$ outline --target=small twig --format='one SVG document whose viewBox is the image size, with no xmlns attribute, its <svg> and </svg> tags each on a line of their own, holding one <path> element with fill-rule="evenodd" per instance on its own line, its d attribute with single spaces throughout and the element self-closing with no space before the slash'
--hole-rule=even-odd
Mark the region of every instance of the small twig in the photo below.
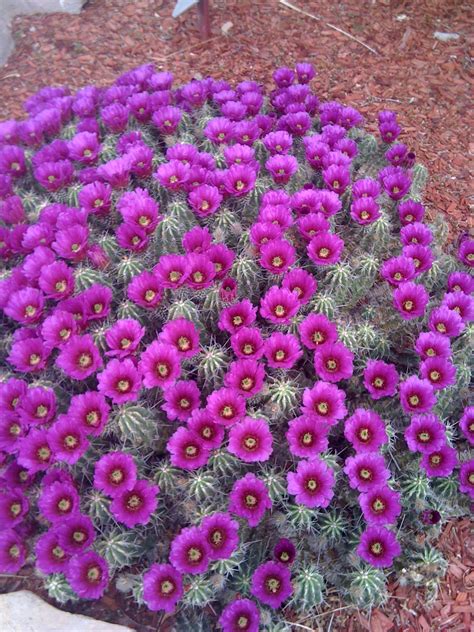
<svg viewBox="0 0 474 632">
<path fill-rule="evenodd" d="M 215 36 L 205 40 L 199 42 L 193 45 L 183 49 L 176 51 L 175 51 L 164 57 L 164 61 L 174 56 L 183 54 L 193 49 L 204 45 L 209 43 L 210 42 L 220 38 L 225 37 L 221 34 L 216 36 Z"/>
<path fill-rule="evenodd" d="M 18 73 L 11 73 L 6 75 L 2 77 L 1 76 L 1 80 L 4 80 L 10 78 L 19 78 L 22 76 Z"/>
<path fill-rule="evenodd" d="M 287 8 L 295 11 L 315 20 L 323 22 L 328 27 L 344 35 L 350 39 L 358 43 L 376 55 L 380 56 L 379 52 L 373 48 L 369 46 L 359 39 L 355 37 L 349 33 L 330 23 L 324 21 L 324 19 L 308 12 L 292 4 L 286 0 L 279 0 L 279 3 Z"/>
<path fill-rule="evenodd" d="M 288 621 L 284 621 L 284 623 L 297 627 L 310 632 L 316 632 L 314 628 L 311 628 L 295 622 Z"/>
</svg>

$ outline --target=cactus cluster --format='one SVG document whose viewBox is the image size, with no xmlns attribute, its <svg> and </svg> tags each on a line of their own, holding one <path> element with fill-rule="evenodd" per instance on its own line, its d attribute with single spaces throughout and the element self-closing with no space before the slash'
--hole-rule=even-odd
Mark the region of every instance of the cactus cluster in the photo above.
<svg viewBox="0 0 474 632">
<path fill-rule="evenodd" d="M 427 587 L 432 598 L 447 565 L 433 544 L 445 520 L 468 514 L 474 495 L 474 409 L 468 401 L 472 367 L 474 241 L 465 237 L 454 251 L 441 218 L 429 225 L 421 199 L 428 172 L 397 138 L 402 131 L 393 112 L 379 113 L 379 138 L 364 131 L 361 113 L 341 102 L 321 102 L 314 91 L 315 69 L 305 63 L 274 72 L 275 88 L 268 94 L 253 80 L 234 85 L 209 78 L 174 87 L 172 75 L 146 65 L 121 75 L 110 88 L 85 87 L 74 94 L 64 87 L 46 87 L 26 101 L 27 120 L 0 122 L 0 300 L 2 340 L 0 355 L 0 572 L 14 573 L 32 562 L 50 595 L 59 602 L 100 598 L 111 583 L 150 610 L 176 611 L 176 630 L 285 630 L 302 615 L 307 622 L 335 592 L 358 608 L 372 608 L 387 599 L 387 576 L 395 572 L 403 583 Z"/>
</svg>

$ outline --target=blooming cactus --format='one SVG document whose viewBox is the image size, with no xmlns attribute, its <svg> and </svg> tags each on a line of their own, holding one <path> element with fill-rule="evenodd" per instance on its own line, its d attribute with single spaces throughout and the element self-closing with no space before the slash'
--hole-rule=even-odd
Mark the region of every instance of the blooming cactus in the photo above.
<svg viewBox="0 0 474 632">
<path fill-rule="evenodd" d="M 402 132 L 394 112 L 379 113 L 380 142 L 363 130 L 359 112 L 338 102 L 320 103 L 310 84 L 316 73 L 309 63 L 274 71 L 275 89 L 267 96 L 257 82 L 245 81 L 235 86 L 209 78 L 174 87 L 172 74 L 146 65 L 123 74 L 111 88 L 87 87 L 72 95 L 67 88 L 44 88 L 25 103 L 29 120 L 0 122 L 0 255 L 5 265 L 0 281 L 2 328 L 0 400 L 0 572 L 17 573 L 30 551 L 52 597 L 99 599 L 112 581 L 126 587 L 151 610 L 179 611 L 178 630 L 213 628 L 206 604 L 212 600 L 223 630 L 279 629 L 292 613 L 279 611 L 285 603 L 301 613 L 323 602 L 325 586 L 330 583 L 362 607 L 383 601 L 385 577 L 393 564 L 406 567 L 405 580 L 423 583 L 431 553 L 419 548 L 416 531 L 429 543 L 444 519 L 467 513 L 474 493 L 472 406 L 466 405 L 470 374 L 468 350 L 474 312 L 473 242 L 463 237 L 457 253 L 447 254 L 440 221 L 428 226 L 420 196 L 427 174 L 405 145 L 393 143 Z"/>
</svg>

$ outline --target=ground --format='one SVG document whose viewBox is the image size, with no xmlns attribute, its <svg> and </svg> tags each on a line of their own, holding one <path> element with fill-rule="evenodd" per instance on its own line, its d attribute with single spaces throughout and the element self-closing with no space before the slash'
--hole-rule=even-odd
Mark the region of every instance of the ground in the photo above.
<svg viewBox="0 0 474 632">
<path fill-rule="evenodd" d="M 405 131 L 399 140 L 411 146 L 431 173 L 425 200 L 429 213 L 446 213 L 453 238 L 474 227 L 474 215 L 468 202 L 474 141 L 469 142 L 470 60 L 472 5 L 461 0 L 343 0 L 334 4 L 320 0 L 293 0 L 291 4 L 320 19 L 313 19 L 275 0 L 211 0 L 212 35 L 207 41 L 200 40 L 195 8 L 176 20 L 170 18 L 174 2 L 167 0 L 90 0 L 79 16 L 56 14 L 15 18 L 13 28 L 17 48 L 0 71 L 0 118 L 23 117 L 21 103 L 28 95 L 48 84 L 67 84 L 75 89 L 90 83 L 107 86 L 119 74 L 144 62 L 154 62 L 158 69 L 172 70 L 180 82 L 199 75 L 231 80 L 256 79 L 270 86 L 272 70 L 278 65 L 290 65 L 305 59 L 318 67 L 317 90 L 323 100 L 337 99 L 358 108 L 366 117 L 368 129 L 375 129 L 378 109 L 395 110 Z M 422 591 L 414 592 L 393 583 L 389 602 L 383 609 L 372 612 L 370 621 L 359 613 L 342 610 L 340 604 L 329 605 L 325 614 L 314 622 L 322 630 L 393 632 L 470 631 L 474 609 L 474 531 L 469 520 L 450 523 L 441 536 L 440 546 L 449 560 L 449 571 L 436 601 L 426 608 Z M 67 608 L 143 630 L 171 629 L 160 617 L 135 608 L 113 589 L 100 602 Z M 39 591 L 40 583 L 26 568 L 22 579 L 0 578 L 0 591 L 29 587 Z M 457 33 L 459 38 L 444 43 L 433 37 L 435 31 Z M 354 36 L 359 42 L 336 30 L 334 26 Z"/>
</svg>

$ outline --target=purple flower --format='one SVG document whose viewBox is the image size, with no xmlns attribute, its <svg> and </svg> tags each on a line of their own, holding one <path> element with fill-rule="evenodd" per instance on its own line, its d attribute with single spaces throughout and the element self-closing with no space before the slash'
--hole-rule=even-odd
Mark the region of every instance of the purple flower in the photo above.
<svg viewBox="0 0 474 632">
<path fill-rule="evenodd" d="M 206 256 L 214 266 L 215 270 L 215 277 L 218 279 L 223 279 L 230 269 L 235 257 L 235 253 L 221 242 L 220 244 L 212 244 L 206 252 Z"/>
<path fill-rule="evenodd" d="M 150 610 L 154 611 L 163 610 L 166 612 L 173 612 L 177 603 L 181 598 L 184 591 L 182 577 L 170 564 L 154 564 L 143 574 L 143 598 Z"/>
<path fill-rule="evenodd" d="M 265 269 L 274 274 L 284 274 L 295 261 L 296 255 L 295 250 L 289 242 L 283 239 L 274 239 L 260 246 L 260 265 Z"/>
<path fill-rule="evenodd" d="M 257 360 L 263 356 L 264 350 L 264 341 L 259 329 L 251 327 L 243 327 L 233 334 L 232 334 L 230 338 L 232 349 L 237 357 L 242 359 L 251 358 Z"/>
<path fill-rule="evenodd" d="M 265 342 L 264 353 L 270 367 L 274 368 L 291 369 L 302 355 L 302 351 L 299 346 L 298 339 L 293 334 L 284 334 L 280 332 L 274 332 Z"/>
<path fill-rule="evenodd" d="M 436 403 L 436 398 L 433 387 L 429 381 L 425 379 L 421 379 L 416 376 L 412 376 L 400 383 L 400 399 L 403 410 L 408 414 L 429 412 Z"/>
<path fill-rule="evenodd" d="M 352 202 L 350 216 L 354 221 L 361 225 L 369 225 L 376 221 L 381 215 L 379 205 L 375 202 L 373 198 L 368 197 L 366 198 L 360 198 Z"/>
<path fill-rule="evenodd" d="M 238 534 L 239 528 L 237 521 L 233 520 L 228 513 L 215 513 L 207 516 L 202 520 L 201 529 L 207 541 L 209 549 L 208 553 L 211 560 L 217 560 L 229 558 L 240 542 Z"/>
<path fill-rule="evenodd" d="M 446 435 L 444 426 L 436 415 L 430 414 L 425 415 L 416 415 L 412 417 L 410 425 L 406 428 L 404 436 L 410 451 L 415 452 L 420 452 L 423 454 L 428 454 L 441 448 L 446 444 Z"/>
<path fill-rule="evenodd" d="M 23 521 L 29 510 L 29 504 L 28 499 L 24 496 L 22 491 L 18 489 L 10 489 L 7 488 L 0 491 L 0 520 L 1 530 L 14 527 L 18 525 Z"/>
<path fill-rule="evenodd" d="M 44 429 L 34 429 L 29 432 L 27 437 L 21 442 L 18 459 L 18 463 L 25 468 L 32 474 L 41 471 L 47 470 L 50 465 L 53 461 L 54 455 L 48 440 L 48 432 Z"/>
<path fill-rule="evenodd" d="M 441 333 L 423 332 L 418 336 L 415 345 L 415 351 L 421 358 L 423 360 L 436 357 L 443 358 L 449 358 L 451 355 L 451 350 L 449 338 Z"/>
<path fill-rule="evenodd" d="M 445 306 L 459 314 L 464 323 L 471 322 L 474 318 L 474 298 L 469 295 L 459 291 L 447 293 L 443 296 L 442 306 Z"/>
<path fill-rule="evenodd" d="M 426 358 L 420 365 L 420 371 L 421 377 L 428 380 L 432 385 L 434 390 L 441 390 L 456 383 L 456 368 L 450 361 L 445 358 L 440 357 Z"/>
<path fill-rule="evenodd" d="M 317 282 L 313 275 L 302 268 L 292 268 L 284 277 L 282 283 L 282 288 L 288 289 L 296 295 L 301 304 L 307 304 L 317 290 Z"/>
<path fill-rule="evenodd" d="M 351 417 L 346 420 L 344 430 L 344 436 L 353 446 L 357 452 L 375 452 L 388 441 L 384 423 L 378 414 L 374 411 L 358 408 Z"/>
<path fill-rule="evenodd" d="M 85 436 L 83 428 L 77 426 L 76 422 L 66 415 L 60 415 L 48 431 L 48 441 L 55 454 L 56 459 L 70 464 L 74 464 L 79 460 L 89 447 L 89 442 Z"/>
<path fill-rule="evenodd" d="M 463 292 L 466 294 L 471 294 L 474 290 L 474 277 L 467 273 L 463 272 L 453 272 L 448 275 L 448 292 Z"/>
<path fill-rule="evenodd" d="M 422 204 L 413 200 L 407 200 L 400 203 L 398 207 L 398 211 L 401 222 L 403 226 L 416 222 L 421 222 L 424 216 L 424 208 Z"/>
<path fill-rule="evenodd" d="M 42 266 L 41 271 L 41 275 L 39 279 L 39 287 L 47 298 L 59 300 L 68 296 L 74 291 L 74 276 L 70 267 L 64 261 L 57 261 L 48 265 Z"/>
<path fill-rule="evenodd" d="M 369 525 L 382 526 L 394 523 L 401 512 L 400 497 L 399 493 L 395 492 L 386 485 L 383 485 L 376 488 L 371 489 L 361 495 L 359 501 L 365 520 Z"/>
<path fill-rule="evenodd" d="M 127 295 L 130 300 L 146 309 L 153 309 L 159 305 L 163 296 L 163 292 L 158 279 L 155 275 L 150 272 L 144 271 L 136 275 L 128 285 L 127 290 Z"/>
<path fill-rule="evenodd" d="M 0 149 L 0 173 L 11 176 L 11 178 L 18 178 L 24 176 L 26 173 L 26 166 L 25 157 L 23 149 L 15 145 L 7 145 L 2 146 Z"/>
<path fill-rule="evenodd" d="M 174 568 L 182 573 L 197 574 L 203 573 L 207 570 L 210 560 L 210 550 L 205 534 L 201 528 L 195 527 L 188 527 L 181 530 L 180 534 L 176 536 L 171 543 L 171 547 L 169 559 Z"/>
<path fill-rule="evenodd" d="M 175 466 L 187 470 L 193 470 L 203 466 L 208 462 L 210 454 L 209 449 L 210 446 L 205 445 L 198 435 L 190 429 L 183 427 L 179 427 L 168 441 L 167 448 L 171 456 L 171 463 Z"/>
<path fill-rule="evenodd" d="M 296 502 L 311 508 L 318 507 L 324 508 L 328 506 L 334 494 L 333 489 L 335 481 L 333 470 L 323 461 L 317 457 L 310 460 L 303 460 L 298 462 L 296 473 L 291 472 L 287 473 L 288 489 L 289 494 L 295 495 Z"/>
<path fill-rule="evenodd" d="M 284 232 L 293 224 L 293 220 L 290 209 L 285 204 L 264 204 L 261 208 L 258 218 L 259 222 L 264 223 L 270 223 L 280 228 L 282 234 Z"/>
<path fill-rule="evenodd" d="M 286 88 L 294 82 L 295 78 L 295 73 L 290 68 L 286 67 L 281 67 L 274 71 L 273 75 L 273 79 L 279 88 Z"/>
<path fill-rule="evenodd" d="M 428 324 L 429 329 L 434 333 L 437 333 L 447 337 L 456 337 L 462 332 L 465 327 L 460 314 L 444 305 L 432 310 L 429 317 Z"/>
<path fill-rule="evenodd" d="M 19 415 L 21 421 L 27 425 L 34 424 L 45 424 L 49 422 L 54 418 L 56 411 L 56 398 L 54 390 L 48 388 L 38 387 L 28 388 L 28 390 L 22 397 L 16 409 Z"/>
<path fill-rule="evenodd" d="M 119 522 L 131 528 L 139 524 L 148 524 L 151 514 L 156 510 L 157 504 L 157 495 L 159 491 L 158 486 L 152 484 L 147 480 L 138 480 L 132 488 L 116 494 L 110 506 L 110 511 Z"/>
<path fill-rule="evenodd" d="M 299 83 L 304 84 L 308 83 L 316 76 L 316 72 L 314 68 L 311 63 L 305 62 L 299 62 L 295 67 Z"/>
<path fill-rule="evenodd" d="M 253 148 L 247 145 L 235 144 L 237 145 L 226 146 L 224 149 L 224 157 L 228 168 L 235 164 L 245 164 L 255 169 L 258 164 L 255 159 L 255 152 Z"/>
<path fill-rule="evenodd" d="M 401 554 L 401 548 L 393 532 L 383 527 L 377 526 L 370 526 L 362 533 L 359 544 L 357 548 L 357 554 L 364 560 L 377 568 L 384 568 L 393 565 L 393 559 Z"/>
<path fill-rule="evenodd" d="M 429 246 L 433 239 L 433 235 L 430 229 L 424 224 L 420 222 L 412 222 L 414 223 L 409 223 L 402 227 L 400 234 L 401 243 L 405 246 L 414 245 Z"/>
<path fill-rule="evenodd" d="M 102 359 L 90 333 L 82 336 L 74 335 L 69 340 L 61 349 L 56 361 L 56 365 L 63 370 L 67 376 L 77 380 L 84 380 L 93 374 L 102 367 Z"/>
<path fill-rule="evenodd" d="M 192 412 L 200 406 L 200 391 L 195 381 L 191 380 L 187 381 L 181 380 L 175 382 L 164 391 L 164 403 L 161 408 L 166 412 L 168 420 L 176 420 L 185 421 L 191 416 Z"/>
<path fill-rule="evenodd" d="M 157 264 L 153 269 L 153 274 L 155 275 L 162 287 L 176 289 L 185 283 L 188 275 L 189 275 L 189 266 L 186 256 L 176 254 L 162 255 Z"/>
<path fill-rule="evenodd" d="M 90 165 L 96 162 L 101 148 L 98 139 L 97 134 L 85 131 L 83 131 L 75 135 L 68 143 L 69 158 L 74 161 L 80 162 L 81 164 Z"/>
<path fill-rule="evenodd" d="M 119 133 L 124 131 L 128 123 L 129 111 L 123 104 L 118 103 L 114 103 L 102 108 L 100 113 L 102 121 L 108 130 L 113 133 Z"/>
<path fill-rule="evenodd" d="M 336 263 L 340 260 L 344 245 L 344 241 L 336 235 L 328 231 L 321 231 L 312 238 L 308 246 L 307 251 L 309 258 L 317 265 L 330 265 Z"/>
<path fill-rule="evenodd" d="M 246 417 L 241 421 L 231 426 L 229 434 L 229 440 L 228 451 L 235 455 L 243 461 L 248 463 L 266 461 L 270 456 L 273 450 L 272 445 L 273 440 L 272 435 L 267 423 L 261 419 L 255 419 L 250 417 Z"/>
<path fill-rule="evenodd" d="M 429 300 L 429 294 L 423 286 L 410 281 L 401 283 L 393 292 L 393 304 L 401 316 L 405 320 L 410 320 L 424 315 L 425 309 Z"/>
<path fill-rule="evenodd" d="M 459 482 L 460 480 L 459 488 L 460 492 L 468 494 L 474 501 L 474 458 L 462 464 L 461 465 L 459 473 Z"/>
<path fill-rule="evenodd" d="M 173 159 L 166 163 L 160 165 L 154 174 L 154 178 L 157 179 L 160 185 L 172 191 L 182 190 L 187 182 L 189 177 L 189 167 L 184 165 L 180 160 Z"/>
<path fill-rule="evenodd" d="M 260 313 L 263 318 L 275 324 L 288 324 L 293 316 L 295 316 L 300 306 L 298 299 L 291 291 L 285 288 L 279 288 L 273 285 L 266 293 L 260 302 Z"/>
<path fill-rule="evenodd" d="M 67 414 L 82 431 L 86 434 L 94 436 L 99 436 L 102 432 L 108 420 L 110 409 L 103 395 L 95 391 L 88 391 L 82 394 L 76 395 L 71 398 L 69 408 Z"/>
<path fill-rule="evenodd" d="M 316 350 L 322 345 L 335 343 L 338 337 L 336 325 L 330 321 L 327 317 L 321 314 L 310 313 L 299 325 L 299 332 L 301 340 L 305 347 Z"/>
<path fill-rule="evenodd" d="M 271 132 L 263 137 L 262 141 L 265 147 L 270 153 L 272 156 L 276 154 L 287 154 L 290 150 L 292 146 L 293 142 L 292 136 L 286 131 L 278 131 L 274 132 Z"/>
<path fill-rule="evenodd" d="M 471 445 L 474 445 L 474 406 L 469 406 L 464 409 L 463 414 L 459 422 L 459 426 L 462 432 L 467 439 Z"/>
<path fill-rule="evenodd" d="M 84 259 L 87 253 L 88 245 L 89 230 L 87 226 L 83 226 L 79 224 L 75 224 L 67 228 L 56 232 L 55 239 L 52 246 L 55 251 L 60 257 L 76 262 Z"/>
<path fill-rule="evenodd" d="M 72 557 L 68 565 L 66 573 L 66 577 L 72 588 L 76 592 L 79 597 L 86 599 L 100 599 L 108 586 L 109 578 L 108 566 L 105 560 L 92 550 Z"/>
<path fill-rule="evenodd" d="M 399 377 L 395 365 L 386 363 L 379 360 L 368 360 L 364 373 L 364 386 L 368 391 L 372 399 L 377 400 L 383 397 L 392 397 L 396 393 Z"/>
<path fill-rule="evenodd" d="M 314 416 L 318 422 L 324 422 L 330 425 L 334 425 L 338 420 L 343 418 L 347 414 L 347 410 L 344 404 L 346 395 L 344 391 L 331 384 L 319 380 L 311 389 L 307 388 L 303 393 L 303 405 L 301 409 L 304 414 Z"/>
<path fill-rule="evenodd" d="M 289 540 L 285 538 L 280 538 L 276 544 L 273 550 L 273 554 L 276 561 L 286 566 L 288 566 L 292 564 L 296 557 L 296 548 L 294 544 Z"/>
<path fill-rule="evenodd" d="M 328 440 L 327 438 L 330 426 L 328 424 L 317 421 L 315 417 L 308 415 L 295 418 L 289 422 L 289 428 L 286 433 L 286 437 L 289 445 L 290 452 L 296 456 L 307 458 L 311 458 L 326 450 L 328 446 Z"/>
<path fill-rule="evenodd" d="M 204 129 L 204 135 L 212 142 L 216 144 L 228 144 L 232 138 L 234 128 L 234 124 L 228 119 L 224 117 L 217 117 L 209 121 Z"/>
<path fill-rule="evenodd" d="M 459 247 L 458 254 L 458 259 L 468 267 L 474 267 L 474 239 L 465 238 L 461 243 Z"/>
<path fill-rule="evenodd" d="M 86 210 L 89 213 L 102 216 L 107 214 L 110 211 L 111 203 L 112 188 L 107 184 L 97 181 L 95 181 L 81 188 L 78 195 L 78 201 L 81 208 Z"/>
<path fill-rule="evenodd" d="M 137 470 L 132 456 L 123 452 L 110 452 L 99 459 L 95 464 L 94 483 L 94 487 L 113 497 L 120 495 L 127 491 L 131 490 L 135 486 L 137 479 Z"/>
<path fill-rule="evenodd" d="M 106 355 L 121 359 L 126 357 L 136 351 L 145 333 L 145 328 L 141 326 L 137 320 L 131 319 L 120 319 L 113 324 L 105 333 L 105 339 L 109 348 Z"/>
<path fill-rule="evenodd" d="M 199 333 L 194 324 L 190 321 L 184 318 L 179 318 L 166 323 L 159 337 L 160 342 L 175 348 L 178 353 L 180 358 L 189 358 L 195 356 L 199 351 Z"/>
<path fill-rule="evenodd" d="M 44 533 L 37 541 L 35 546 L 36 562 L 36 566 L 39 571 L 45 574 L 56 573 L 64 573 L 68 567 L 71 556 L 59 545 L 59 535 L 57 530 L 51 530 Z"/>
<path fill-rule="evenodd" d="M 420 463 L 420 467 L 425 470 L 427 477 L 447 477 L 452 473 L 457 464 L 457 451 L 453 448 L 446 444 L 440 448 L 432 452 L 423 454 Z"/>
<path fill-rule="evenodd" d="M 241 328 L 248 327 L 255 321 L 257 308 L 253 306 L 251 302 L 247 299 L 243 299 L 243 300 L 223 309 L 220 314 L 218 326 L 221 331 L 226 331 L 232 334 L 237 333 Z"/>
<path fill-rule="evenodd" d="M 253 527 L 258 525 L 264 516 L 266 509 L 271 509 L 272 503 L 265 484 L 252 473 L 247 473 L 243 478 L 239 479 L 234 483 L 229 498 L 229 510 L 236 515 L 247 520 L 249 526 Z"/>
<path fill-rule="evenodd" d="M 94 284 L 81 293 L 84 306 L 85 314 L 87 321 L 98 320 L 106 317 L 109 313 L 113 295 L 112 291 L 109 287 L 99 284 Z"/>
<path fill-rule="evenodd" d="M 67 553 L 71 555 L 83 552 L 94 542 L 95 536 L 95 531 L 93 523 L 89 517 L 79 514 L 68 519 L 57 528 L 58 539 L 60 547 Z"/>
<path fill-rule="evenodd" d="M 298 163 L 296 157 L 289 155 L 277 154 L 272 156 L 266 161 L 265 166 L 272 177 L 274 182 L 280 185 L 287 184 L 291 178 L 298 170 Z"/>
<path fill-rule="evenodd" d="M 61 521 L 78 513 L 80 499 L 79 494 L 76 489 L 71 483 L 65 482 L 65 483 L 57 481 L 47 487 L 43 487 L 42 492 L 38 501 L 38 508 L 42 516 L 54 524 L 60 523 Z"/>
<path fill-rule="evenodd" d="M 41 318 L 44 306 L 44 297 L 41 291 L 33 288 L 28 287 L 14 292 L 11 296 L 4 310 L 5 314 L 17 322 L 24 325 L 34 324 Z"/>
<path fill-rule="evenodd" d="M 212 418 L 215 423 L 225 426 L 229 426 L 239 421 L 245 416 L 246 406 L 245 399 L 233 388 L 222 388 L 211 393 L 207 399 L 207 409 Z"/>
<path fill-rule="evenodd" d="M 5 573 L 17 573 L 21 568 L 24 565 L 27 553 L 27 550 L 22 537 L 12 529 L 5 529 L 0 532 L 0 572 Z"/>
<path fill-rule="evenodd" d="M 228 371 L 224 379 L 225 386 L 233 388 L 245 398 L 249 398 L 262 390 L 265 376 L 265 370 L 263 366 L 254 359 L 245 359 L 236 361 L 230 364 Z"/>
<path fill-rule="evenodd" d="M 260 614 L 256 605 L 250 599 L 236 599 L 225 607 L 219 619 L 219 623 L 222 628 L 223 632 L 234 632 L 241 630 L 248 632 L 259 632 Z"/>
<path fill-rule="evenodd" d="M 109 362 L 106 367 L 98 376 L 98 390 L 111 399 L 114 404 L 121 404 L 130 401 L 136 401 L 141 387 L 141 374 L 132 360 L 127 358 L 123 360 L 114 359 Z"/>
<path fill-rule="evenodd" d="M 206 409 L 196 409 L 187 422 L 188 429 L 198 438 L 199 442 L 209 450 L 220 446 L 224 437 L 224 429 L 222 426 L 215 423 Z"/>
<path fill-rule="evenodd" d="M 423 272 L 430 269 L 434 260 L 433 254 L 429 247 L 418 244 L 409 244 L 411 245 L 404 246 L 402 250 L 402 255 L 411 259 L 414 264 L 417 276 Z"/>
<path fill-rule="evenodd" d="M 385 485 L 390 477 L 390 472 L 385 465 L 384 457 L 374 452 L 362 452 L 352 457 L 348 457 L 345 462 L 344 472 L 349 478 L 350 487 L 364 493 L 375 487 Z"/>
<path fill-rule="evenodd" d="M 382 140 L 386 143 L 392 143 L 400 135 L 401 129 L 397 123 L 395 119 L 383 122 L 379 124 L 379 129 Z"/>
<path fill-rule="evenodd" d="M 251 594 L 257 598 L 263 603 L 275 609 L 279 608 L 284 601 L 294 592 L 291 583 L 291 574 L 289 569 L 285 566 L 276 562 L 270 561 L 258 566 L 252 577 L 251 590 Z"/>
<path fill-rule="evenodd" d="M 204 254 L 196 254 L 195 253 L 187 255 L 187 260 L 189 267 L 189 273 L 185 283 L 196 290 L 209 287 L 212 283 L 216 275 L 216 270 L 214 265 L 206 253 Z"/>
<path fill-rule="evenodd" d="M 354 354 L 347 349 L 343 343 L 335 342 L 317 346 L 319 347 L 315 350 L 314 364 L 317 375 L 323 380 L 330 382 L 337 382 L 343 379 L 349 379 L 353 373 L 353 364 Z"/>
<path fill-rule="evenodd" d="M 140 356 L 140 370 L 143 376 L 143 385 L 147 388 L 152 388 L 156 386 L 164 387 L 173 383 L 180 377 L 181 370 L 179 354 L 175 347 L 169 344 L 154 340 Z"/>
<path fill-rule="evenodd" d="M 34 170 L 34 176 L 40 185 L 50 192 L 55 192 L 67 186 L 72 182 L 74 171 L 72 163 L 68 160 L 60 160 L 55 162 L 44 162 L 36 167 Z"/>
<path fill-rule="evenodd" d="M 416 274 L 416 269 L 413 260 L 405 256 L 399 256 L 386 260 L 383 264 L 380 271 L 383 278 L 392 286 L 397 287 L 404 283 L 413 279 Z"/>
<path fill-rule="evenodd" d="M 346 166 L 333 164 L 323 170 L 323 180 L 330 190 L 340 195 L 346 190 L 350 182 L 350 172 Z"/>
<path fill-rule="evenodd" d="M 182 118 L 182 110 L 173 106 L 164 106 L 153 112 L 152 121 L 154 125 L 162 135 L 169 135 L 175 132 Z"/>
<path fill-rule="evenodd" d="M 207 252 L 211 245 L 213 237 L 207 228 L 203 228 L 199 226 L 196 226 L 185 233 L 182 239 L 182 244 L 184 249 L 187 254 L 202 254 Z"/>
<path fill-rule="evenodd" d="M 257 175 L 254 169 L 248 165 L 233 164 L 226 172 L 224 179 L 224 185 L 225 189 L 231 196 L 238 197 L 244 196 L 254 188 Z"/>
<path fill-rule="evenodd" d="M 2 415 L 0 419 L 0 450 L 1 450 L 9 454 L 16 454 L 22 443 L 22 441 L 26 434 L 27 426 L 25 423 L 21 421 L 15 413 L 7 411 L 2 411 Z"/>
<path fill-rule="evenodd" d="M 206 217 L 213 214 L 218 210 L 219 206 L 223 199 L 217 187 L 205 184 L 196 187 L 193 191 L 190 192 L 188 199 L 190 205 L 194 212 L 200 217 Z"/>
</svg>

